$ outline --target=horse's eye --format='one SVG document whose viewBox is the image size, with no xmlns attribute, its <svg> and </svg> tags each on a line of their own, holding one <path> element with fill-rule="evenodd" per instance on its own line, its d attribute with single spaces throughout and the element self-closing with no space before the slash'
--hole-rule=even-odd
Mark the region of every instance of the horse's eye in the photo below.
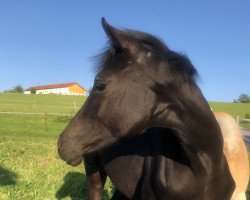
<svg viewBox="0 0 250 200">
<path fill-rule="evenodd" d="M 103 91 L 106 87 L 106 83 L 102 81 L 98 80 L 95 81 L 95 86 L 94 87 L 96 91 Z"/>
</svg>

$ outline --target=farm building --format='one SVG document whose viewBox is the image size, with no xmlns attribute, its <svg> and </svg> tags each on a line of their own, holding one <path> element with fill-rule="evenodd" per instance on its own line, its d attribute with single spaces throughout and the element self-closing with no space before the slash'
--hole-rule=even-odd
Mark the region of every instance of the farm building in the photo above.
<svg viewBox="0 0 250 200">
<path fill-rule="evenodd" d="M 83 87 L 76 83 L 63 83 L 61 84 L 45 85 L 41 86 L 37 86 L 31 87 L 27 89 L 25 89 L 24 93 L 27 94 L 31 94 L 32 92 L 32 91 L 37 94 L 53 94 L 70 95 L 80 95 L 85 96 L 87 95 L 87 91 Z"/>
</svg>

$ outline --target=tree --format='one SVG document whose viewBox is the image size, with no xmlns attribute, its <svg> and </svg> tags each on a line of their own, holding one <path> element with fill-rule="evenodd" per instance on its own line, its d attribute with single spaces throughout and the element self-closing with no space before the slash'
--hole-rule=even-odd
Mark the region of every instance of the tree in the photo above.
<svg viewBox="0 0 250 200">
<path fill-rule="evenodd" d="M 14 89 L 17 93 L 24 93 L 24 90 L 21 85 L 17 85 Z"/>
<path fill-rule="evenodd" d="M 31 88 L 31 94 L 36 94 L 36 89 L 35 88 Z"/>
<path fill-rule="evenodd" d="M 249 96 L 245 94 L 241 94 L 237 100 L 237 102 L 242 103 L 250 103 L 250 97 Z"/>
<path fill-rule="evenodd" d="M 248 113 L 245 114 L 245 119 L 250 119 L 250 114 Z"/>
<path fill-rule="evenodd" d="M 12 89 L 4 91 L 6 93 L 23 93 L 24 91 L 23 87 L 21 85 L 17 85 Z"/>
</svg>

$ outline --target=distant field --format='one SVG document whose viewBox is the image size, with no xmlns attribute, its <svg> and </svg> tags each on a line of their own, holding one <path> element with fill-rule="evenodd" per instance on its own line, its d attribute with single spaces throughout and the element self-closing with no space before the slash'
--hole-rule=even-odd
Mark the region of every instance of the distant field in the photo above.
<svg viewBox="0 0 250 200">
<path fill-rule="evenodd" d="M 60 113 L 73 114 L 82 106 L 86 99 L 86 97 L 78 96 L 51 95 L 30 95 L 16 94 L 0 93 L 0 112 L 38 112 L 46 113 L 44 112 L 56 113 Z M 217 102 L 209 102 L 210 105 L 213 111 L 221 111 L 226 112 L 230 114 L 234 117 L 240 116 L 241 119 L 243 119 L 246 113 L 250 113 L 250 104 L 233 103 Z"/>
<path fill-rule="evenodd" d="M 50 94 L 52 95 L 34 95 L 14 94 L 10 94 L 0 93 L 0 112 L 34 112 L 38 113 L 42 112 L 43 113 L 47 112 L 54 113 L 61 113 L 74 114 L 76 110 L 78 110 L 83 104 L 86 99 L 86 97 L 78 96 L 67 96 L 59 95 L 61 96 Z"/>
<path fill-rule="evenodd" d="M 248 113 L 250 114 L 250 103 L 234 103 L 216 102 L 209 102 L 210 105 L 213 111 L 221 111 L 226 112 L 233 116 L 235 119 L 238 115 L 240 118 L 240 120 L 244 119 L 247 112 Z M 242 121 L 242 126 L 250 130 L 250 123 L 243 123 Z"/>
<path fill-rule="evenodd" d="M 234 103 L 216 102 L 209 102 L 210 105 L 213 111 L 222 111 L 226 112 L 230 114 L 234 117 L 240 116 L 241 119 L 244 118 L 246 113 L 250 113 L 250 103 Z"/>
<path fill-rule="evenodd" d="M 48 95 L 31 95 L 9 94 L 0 94 L 0 112 L 33 113 L 41 113 L 32 115 L 28 114 L 0 114 L 0 199 L 21 199 L 25 200 L 30 199 L 71 199 L 75 200 L 80 199 L 86 199 L 86 179 L 84 175 L 84 166 L 72 167 L 67 165 L 58 157 L 56 143 L 58 136 L 70 120 L 71 116 L 75 114 L 82 105 L 86 99 L 85 97 L 74 96 Z M 214 111 L 222 111 L 230 113 L 235 117 L 239 115 L 242 119 L 246 113 L 250 113 L 250 104 L 216 103 L 211 101 L 210 105 Z M 112 185 L 109 181 L 105 188 L 105 199 L 109 199 L 113 190 Z M 52 115 L 49 114 L 67 114 L 70 116 Z"/>
</svg>

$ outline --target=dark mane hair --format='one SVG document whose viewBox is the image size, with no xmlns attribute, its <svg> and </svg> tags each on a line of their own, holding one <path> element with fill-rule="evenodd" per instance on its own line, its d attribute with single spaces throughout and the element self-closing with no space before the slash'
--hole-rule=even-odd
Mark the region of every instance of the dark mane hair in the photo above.
<svg viewBox="0 0 250 200">
<path fill-rule="evenodd" d="M 124 30 L 123 30 L 127 35 L 135 40 L 139 43 L 143 44 L 147 49 L 154 52 L 162 58 L 166 60 L 169 64 L 173 73 L 173 74 L 182 73 L 189 79 L 191 79 L 195 81 L 198 75 L 197 71 L 189 59 L 185 54 L 175 52 L 175 51 L 170 50 L 164 42 L 159 38 L 150 34 L 144 32 L 126 29 Z M 123 54 L 127 53 L 120 49 L 118 50 L 113 47 L 111 42 L 109 38 L 107 45 L 100 54 L 94 56 L 95 66 L 95 72 L 97 73 L 103 69 L 104 69 L 111 60 L 119 54 L 123 53 Z"/>
<path fill-rule="evenodd" d="M 187 55 L 181 53 L 173 52 L 175 51 L 172 51 L 168 52 L 167 60 L 168 62 L 171 66 L 171 71 L 175 74 L 179 74 L 177 73 L 183 74 L 187 81 L 188 80 L 193 80 L 195 83 L 198 78 L 198 73 L 196 69 L 193 65 L 190 60 L 187 56 Z"/>
</svg>

